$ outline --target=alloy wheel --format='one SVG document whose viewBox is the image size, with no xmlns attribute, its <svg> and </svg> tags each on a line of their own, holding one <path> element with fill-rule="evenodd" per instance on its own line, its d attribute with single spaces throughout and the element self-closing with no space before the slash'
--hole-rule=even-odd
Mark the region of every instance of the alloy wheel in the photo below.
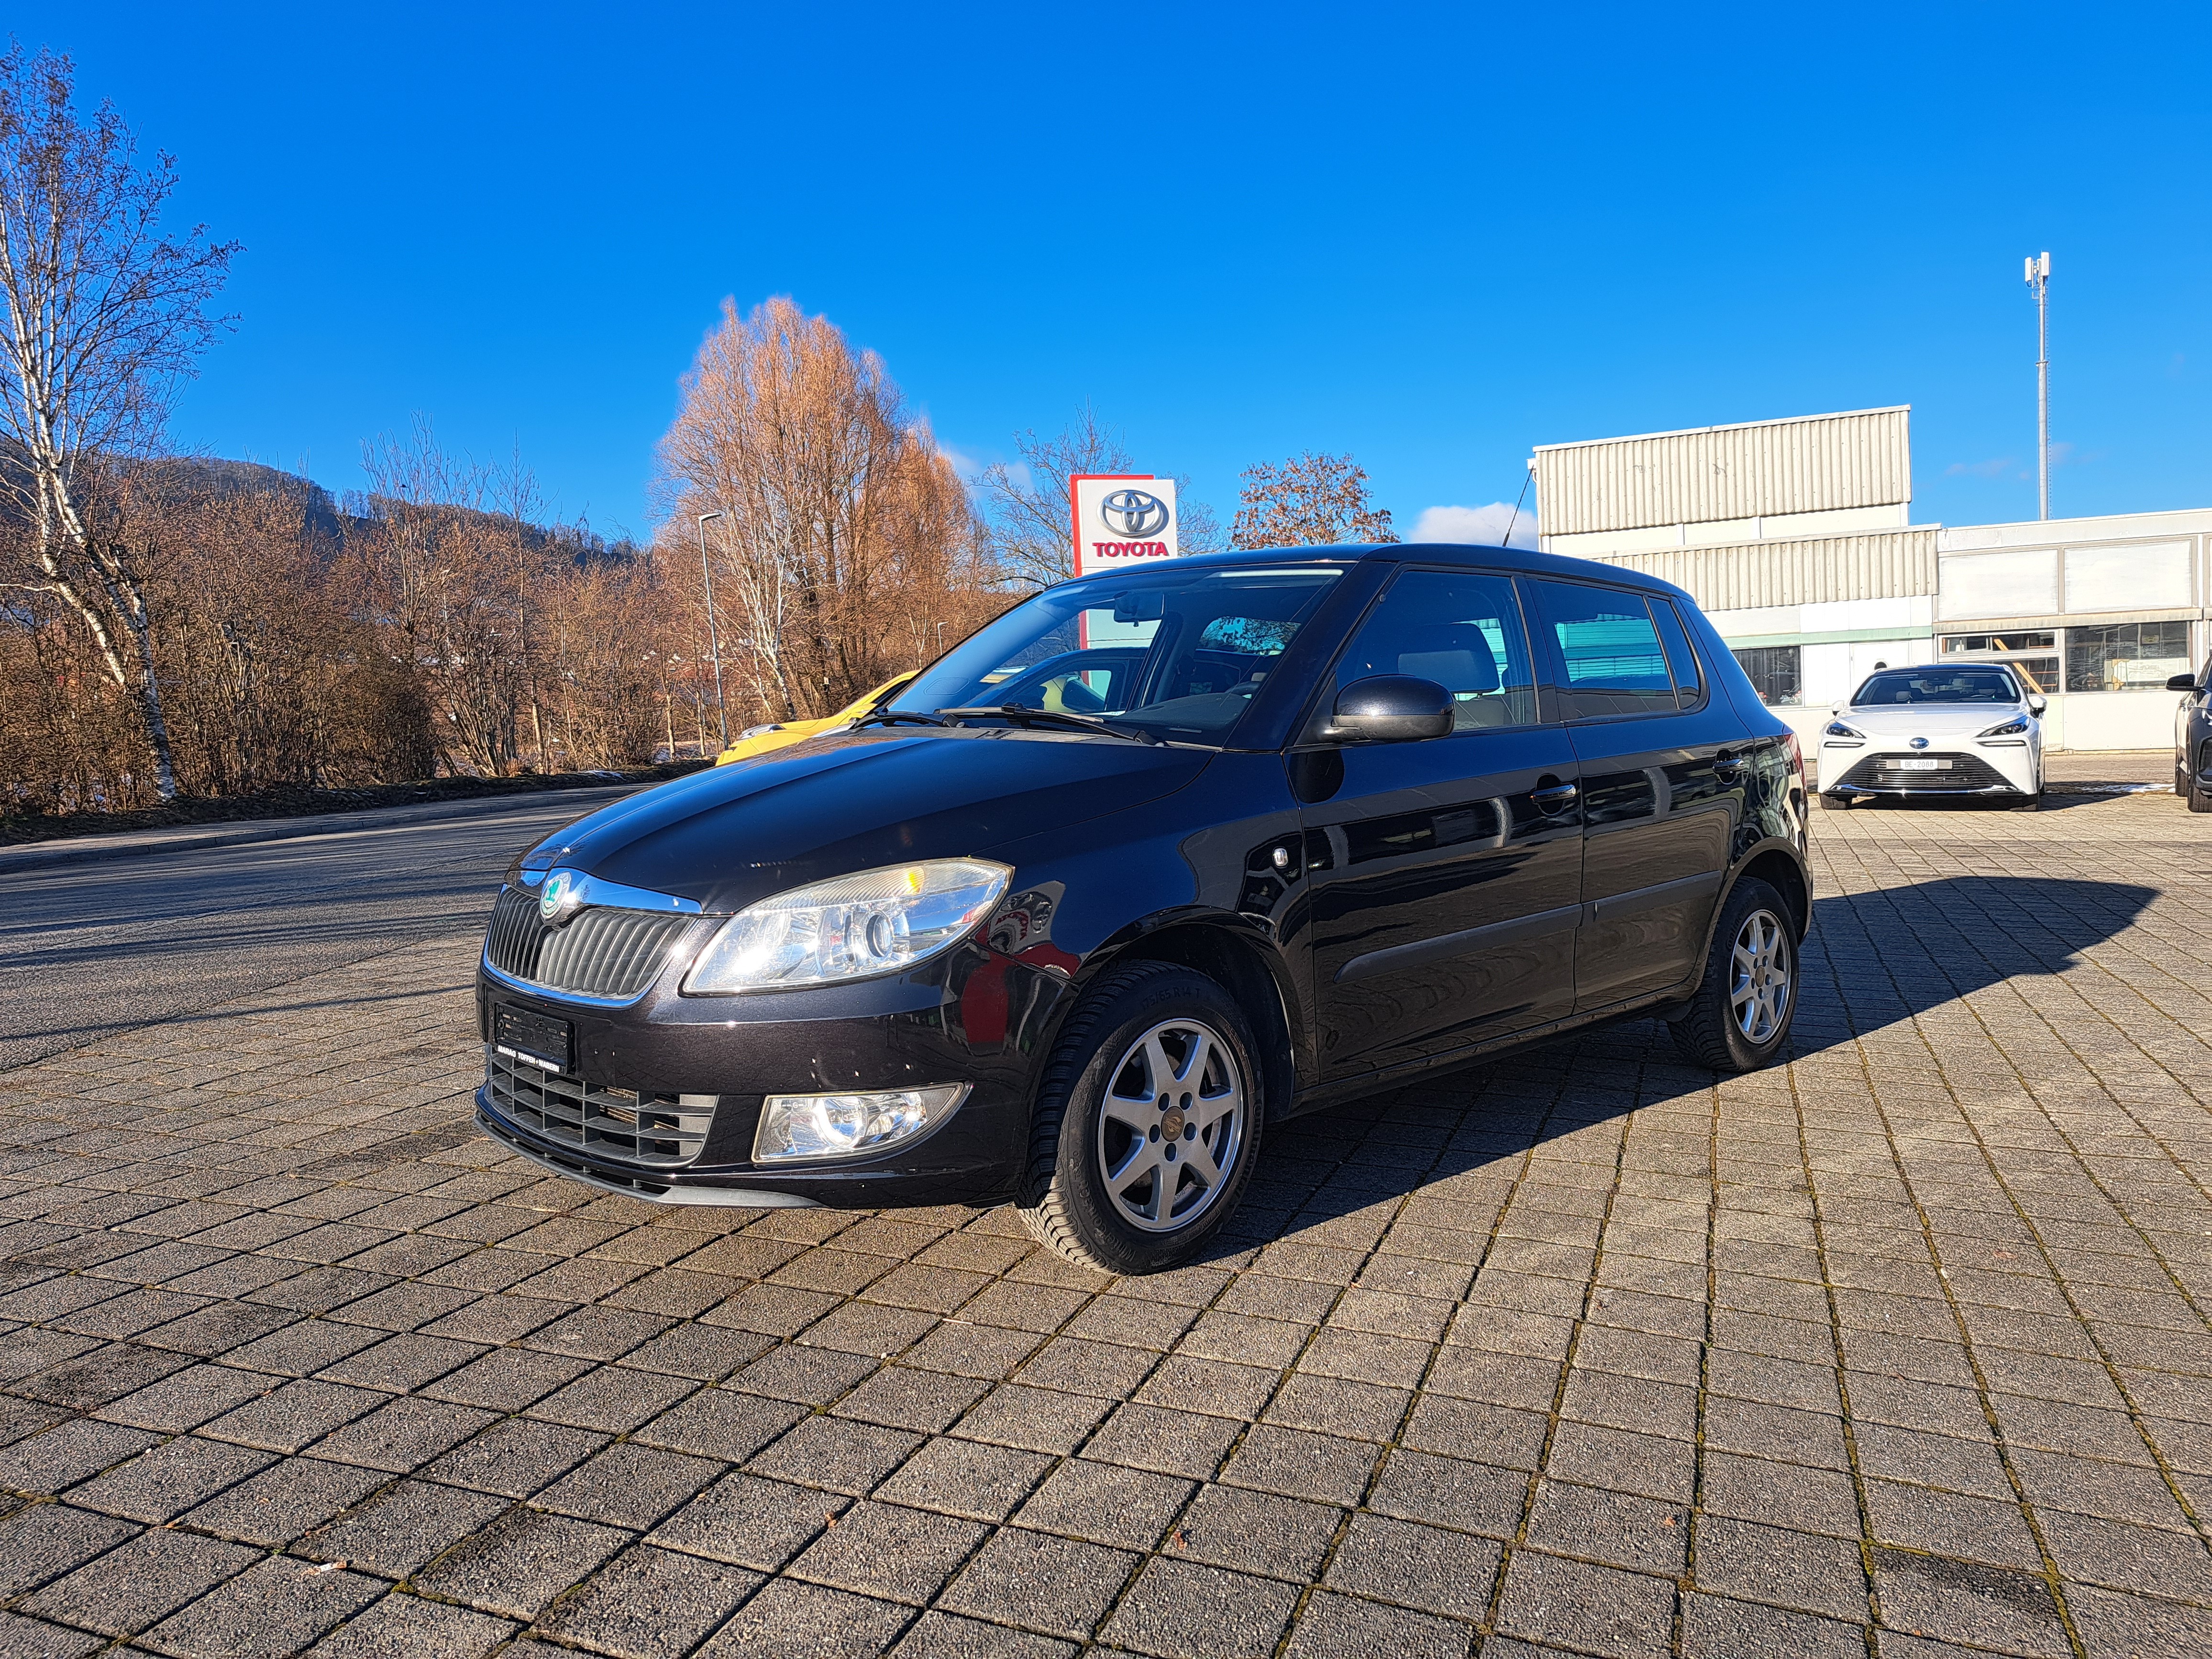
<svg viewBox="0 0 2212 1659">
<path fill-rule="evenodd" d="M 1787 928 L 1771 911 L 1759 908 L 1747 917 L 1738 933 L 1732 949 L 1729 995 L 1732 1016 L 1742 1037 L 1756 1046 L 1770 1042 L 1784 1024 L 1794 988 L 1790 946 Z"/>
<path fill-rule="evenodd" d="M 1244 1143 L 1249 1094 L 1233 1048 L 1223 1035 L 1204 1022 L 1185 1017 L 1156 1024 L 1132 1042 L 1111 1072 L 1097 1120 L 1097 1165 L 1107 1195 L 1121 1221 L 1146 1232 L 1169 1232 L 1187 1226 L 1209 1210 L 1228 1185 Z"/>
</svg>

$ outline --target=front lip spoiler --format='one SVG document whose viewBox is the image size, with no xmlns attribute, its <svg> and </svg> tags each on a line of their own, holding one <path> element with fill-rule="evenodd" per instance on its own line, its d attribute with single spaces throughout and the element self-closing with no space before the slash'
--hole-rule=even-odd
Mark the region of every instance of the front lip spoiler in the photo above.
<svg viewBox="0 0 2212 1659">
<path fill-rule="evenodd" d="M 1841 796 L 1850 795 L 1907 797 L 1933 796 L 1977 797 L 2000 795 L 2025 795 L 2029 793 L 2009 784 L 1986 786 L 1976 788 L 1921 788 L 1873 789 L 1860 786 L 1839 784 L 1821 793 Z"/>
<path fill-rule="evenodd" d="M 503 1145 L 550 1172 L 611 1194 L 664 1204 L 726 1207 L 789 1208 L 822 1207 L 816 1200 L 785 1192 L 715 1186 L 663 1184 L 643 1175 L 622 1178 L 580 1158 L 570 1159 L 528 1138 L 479 1101 L 476 1114 L 477 1124 Z"/>
</svg>

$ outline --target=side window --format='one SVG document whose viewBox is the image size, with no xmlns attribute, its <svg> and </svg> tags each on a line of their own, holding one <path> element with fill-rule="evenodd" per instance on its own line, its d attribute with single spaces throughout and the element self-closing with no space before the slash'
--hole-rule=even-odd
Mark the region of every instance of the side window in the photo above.
<svg viewBox="0 0 2212 1659">
<path fill-rule="evenodd" d="M 1703 692 L 1699 664 L 1673 601 L 1655 598 L 1647 601 L 1655 620 L 1682 708 L 1694 708 L 1701 702 Z"/>
<path fill-rule="evenodd" d="M 1402 572 L 1374 608 L 1340 659 L 1328 702 L 1346 684 L 1376 675 L 1405 674 L 1443 684 L 1455 696 L 1456 732 L 1528 726 L 1537 723 L 1536 702 L 1526 631 L 1514 585 L 1510 577 L 1449 571 L 1413 569 Z"/>
<path fill-rule="evenodd" d="M 1674 681 L 1649 609 L 1642 595 L 1548 580 L 1534 583 L 1537 606 L 1557 653 L 1567 719 L 1671 712 L 1677 708 Z"/>
</svg>

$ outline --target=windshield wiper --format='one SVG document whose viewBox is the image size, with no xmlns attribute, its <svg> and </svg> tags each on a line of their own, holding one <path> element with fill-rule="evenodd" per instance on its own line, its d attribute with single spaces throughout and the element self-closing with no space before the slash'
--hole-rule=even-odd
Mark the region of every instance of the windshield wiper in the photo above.
<svg viewBox="0 0 2212 1659">
<path fill-rule="evenodd" d="M 875 723 L 891 724 L 905 721 L 940 727 L 951 726 L 952 722 L 940 718 L 936 714 L 919 711 L 890 708 L 880 708 L 869 711 L 849 724 L 848 730 L 855 730 Z"/>
<path fill-rule="evenodd" d="M 1040 709 L 1017 704 L 942 708 L 937 714 L 945 717 L 940 723 L 950 726 L 962 724 L 964 719 L 997 716 L 1016 725 L 1058 725 L 1066 728 L 1097 733 L 1148 744 L 1158 744 L 1161 740 L 1151 732 L 1137 728 L 1117 726 L 1092 716 L 1060 711 Z"/>
</svg>

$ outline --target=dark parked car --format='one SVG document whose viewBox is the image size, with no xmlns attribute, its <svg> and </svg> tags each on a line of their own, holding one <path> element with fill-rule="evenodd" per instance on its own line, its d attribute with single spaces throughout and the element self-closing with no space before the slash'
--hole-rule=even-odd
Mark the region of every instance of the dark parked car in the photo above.
<svg viewBox="0 0 2212 1659">
<path fill-rule="evenodd" d="M 2175 791 L 2186 800 L 2189 811 L 2198 813 L 2212 812 L 2212 659 L 2208 659 L 2201 673 L 2176 675 L 2167 681 L 2167 689 L 2188 693 L 2177 708 L 2175 731 Z"/>
<path fill-rule="evenodd" d="M 550 1169 L 617 1191 L 675 1203 L 868 1206 L 1016 1200 L 1037 1237 L 1074 1261 L 1128 1273 L 1188 1260 L 1231 1213 L 1271 1127 L 1290 1116 L 1624 1013 L 1664 1018 L 1688 1059 L 1724 1071 L 1765 1064 L 1788 1037 L 1810 902 L 1799 750 L 1686 596 L 1666 584 L 1604 565 L 1500 549 L 1401 544 L 1200 556 L 1047 589 L 984 628 L 849 729 L 655 788 L 580 819 L 517 860 L 495 905 L 477 983 L 488 1068 L 479 1119 L 494 1135 Z"/>
</svg>

